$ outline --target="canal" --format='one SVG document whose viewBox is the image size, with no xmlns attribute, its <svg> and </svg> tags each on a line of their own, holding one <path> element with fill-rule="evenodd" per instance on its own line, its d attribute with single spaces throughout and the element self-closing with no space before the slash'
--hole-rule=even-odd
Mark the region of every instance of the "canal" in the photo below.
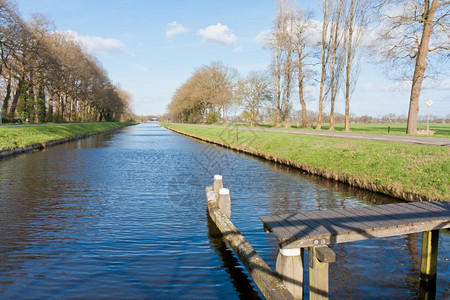
<svg viewBox="0 0 450 300">
<path fill-rule="evenodd" d="M 362 206 L 395 202 L 395 199 L 307 175 L 293 169 L 191 140 L 173 133 L 155 124 L 148 123 L 27 154 L 0 160 L 0 299 L 65 299 L 69 298 L 174 299 L 259 299 L 260 295 L 244 268 L 224 243 L 206 213 L 205 186 L 212 185 L 213 174 L 222 174 L 225 187 L 229 188 L 232 200 L 232 221 L 273 269 L 278 249 L 274 235 L 264 233 L 258 216 L 322 209 Z M 335 245 L 333 249 L 337 254 L 337 262 L 330 265 L 330 297 L 334 299 L 345 298 L 368 298 L 413 299 L 419 296 L 420 235 L 404 236 Z M 440 235 L 438 265 L 437 300 L 450 296 L 450 236 L 444 233 Z"/>
</svg>

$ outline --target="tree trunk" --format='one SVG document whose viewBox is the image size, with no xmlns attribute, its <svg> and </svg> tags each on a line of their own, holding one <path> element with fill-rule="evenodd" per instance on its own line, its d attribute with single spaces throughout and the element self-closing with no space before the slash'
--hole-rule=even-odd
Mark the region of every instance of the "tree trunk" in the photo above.
<svg viewBox="0 0 450 300">
<path fill-rule="evenodd" d="M 299 98 L 301 106 L 302 112 L 301 128 L 307 128 L 308 126 L 306 103 L 304 99 L 303 75 L 302 54 L 299 50 L 298 63 L 298 76 Z"/>
<path fill-rule="evenodd" d="M 351 0 L 350 7 L 350 15 L 348 23 L 348 38 L 346 68 L 346 72 L 345 95 L 345 126 L 344 131 L 349 132 L 350 130 L 350 117 L 349 112 L 350 90 L 350 74 L 352 63 L 353 58 L 352 53 L 353 31 L 354 9 L 355 0 Z"/>
<path fill-rule="evenodd" d="M 276 68 L 277 86 L 277 105 L 276 114 L 275 127 L 279 127 L 280 123 L 281 113 L 281 55 L 281 51 L 277 45 L 276 64 L 277 64 Z"/>
<path fill-rule="evenodd" d="M 2 111 L 2 115 L 5 117 L 7 117 L 8 108 L 9 104 L 9 101 L 11 97 L 11 74 L 8 79 L 8 83 L 6 89 L 6 94 L 3 102 Z"/>
<path fill-rule="evenodd" d="M 323 17 L 322 29 L 321 42 L 321 76 L 320 80 L 319 99 L 319 107 L 317 123 L 316 130 L 320 130 L 322 125 L 323 119 L 323 112 L 324 90 L 324 86 L 326 67 L 326 42 L 327 20 L 328 0 L 324 0 Z"/>
<path fill-rule="evenodd" d="M 429 42 L 432 31 L 434 15 L 439 5 L 437 0 L 432 1 L 431 7 L 429 7 L 429 0 L 424 1 L 424 11 L 423 16 L 424 20 L 423 25 L 423 30 L 421 40 L 418 49 L 412 83 L 408 116 L 407 127 L 406 134 L 413 134 L 417 133 L 417 118 L 419 110 L 419 103 L 421 88 L 423 81 L 424 75 L 427 65 L 426 59 L 429 49 Z"/>
<path fill-rule="evenodd" d="M 336 62 L 337 58 L 338 42 L 339 24 L 340 20 L 342 6 L 340 6 L 336 13 L 337 15 L 333 25 L 333 29 L 330 34 L 330 38 L 332 39 L 331 54 L 331 67 L 330 90 L 331 94 L 330 101 L 330 126 L 329 130 L 332 131 L 334 130 L 335 120 L 334 112 L 335 106 L 335 101 L 337 93 L 338 87 L 338 83 L 340 74 L 340 61 Z"/>
<path fill-rule="evenodd" d="M 14 94 L 13 101 L 12 101 L 9 113 L 9 116 L 10 118 L 14 118 L 16 112 L 18 100 L 20 96 L 24 82 L 24 77 L 22 74 L 19 80 L 18 85 Z"/>
<path fill-rule="evenodd" d="M 291 81 L 291 66 L 292 62 L 291 61 L 291 56 L 292 52 L 289 48 L 286 63 L 286 94 L 285 113 L 284 118 L 285 118 L 284 122 L 284 126 L 285 128 L 289 128 L 290 127 L 289 120 L 289 107 L 290 97 L 291 85 L 290 87 Z"/>
</svg>

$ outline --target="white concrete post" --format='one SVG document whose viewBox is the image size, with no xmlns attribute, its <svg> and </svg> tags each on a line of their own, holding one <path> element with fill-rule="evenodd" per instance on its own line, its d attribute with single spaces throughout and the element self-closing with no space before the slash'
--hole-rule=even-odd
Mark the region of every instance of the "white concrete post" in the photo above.
<svg viewBox="0 0 450 300">
<path fill-rule="evenodd" d="M 217 200 L 219 196 L 219 191 L 222 187 L 223 188 L 222 176 L 220 175 L 214 175 L 213 187 L 215 194 Z"/>
<path fill-rule="evenodd" d="M 276 262 L 275 271 L 280 277 L 286 287 L 296 299 L 303 299 L 303 264 L 304 248 L 297 248 L 295 249 L 280 249 Z"/>
<path fill-rule="evenodd" d="M 220 188 L 219 191 L 218 206 L 219 208 L 224 214 L 229 220 L 231 216 L 231 201 L 230 197 L 229 190 L 225 188 Z"/>
</svg>

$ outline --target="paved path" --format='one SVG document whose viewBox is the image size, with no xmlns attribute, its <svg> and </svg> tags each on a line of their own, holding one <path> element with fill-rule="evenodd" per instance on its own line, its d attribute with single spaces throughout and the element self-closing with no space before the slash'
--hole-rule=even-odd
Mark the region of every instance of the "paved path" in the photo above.
<svg viewBox="0 0 450 300">
<path fill-rule="evenodd" d="M 309 135 L 330 137 L 337 138 L 345 138 L 358 139 L 373 140 L 404 143 L 413 144 L 428 145 L 443 146 L 450 146 L 450 138 L 437 138 L 433 137 L 411 136 L 390 135 L 370 134 L 357 133 L 347 132 L 327 132 L 323 131 L 301 130 L 292 130 L 269 128 L 268 129 L 264 128 L 254 127 L 256 128 L 241 127 L 237 127 L 232 125 L 226 126 L 194 125 L 196 126 L 216 128 L 233 129 L 256 131 L 273 132 L 279 132 L 292 134 Z"/>
</svg>

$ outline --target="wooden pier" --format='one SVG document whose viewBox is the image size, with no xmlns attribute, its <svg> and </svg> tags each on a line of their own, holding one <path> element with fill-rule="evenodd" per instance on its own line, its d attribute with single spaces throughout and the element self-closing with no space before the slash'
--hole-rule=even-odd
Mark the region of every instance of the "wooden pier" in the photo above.
<svg viewBox="0 0 450 300">
<path fill-rule="evenodd" d="M 228 189 L 223 188 L 222 176 L 215 174 L 213 186 L 206 188 L 208 208 L 208 213 L 215 224 L 247 270 L 260 290 L 267 299 L 303 299 L 304 250 L 309 251 L 309 281 L 310 299 L 327 299 L 329 290 L 329 264 L 336 261 L 336 254 L 329 246 L 336 243 L 342 243 L 422 232 L 421 278 L 420 299 L 434 299 L 433 286 L 436 282 L 436 270 L 439 229 L 450 228 L 450 202 L 415 202 L 380 205 L 298 213 L 264 217 L 260 218 L 264 225 L 264 230 L 275 234 L 278 238 L 280 247 L 274 272 L 265 262 L 231 222 L 231 201 Z"/>
<path fill-rule="evenodd" d="M 422 232 L 421 283 L 426 285 L 435 283 L 439 229 L 450 228 L 450 202 L 413 202 L 344 209 L 337 209 L 263 217 L 260 218 L 266 231 L 274 233 L 280 241 L 280 252 L 277 259 L 276 271 L 283 279 L 287 287 L 296 298 L 301 298 L 303 291 L 303 253 L 306 248 L 310 253 L 309 268 L 310 274 L 310 299 L 317 299 L 328 298 L 328 264 L 335 261 L 335 253 L 327 246 L 336 243 L 340 243 Z"/>
</svg>

